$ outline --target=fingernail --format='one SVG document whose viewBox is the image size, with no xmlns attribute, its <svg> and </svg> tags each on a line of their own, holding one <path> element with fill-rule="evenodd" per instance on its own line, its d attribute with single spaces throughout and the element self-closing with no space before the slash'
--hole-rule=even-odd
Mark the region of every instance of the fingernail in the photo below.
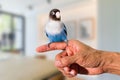
<svg viewBox="0 0 120 80">
<path fill-rule="evenodd" d="M 59 67 L 63 64 L 59 61 L 55 61 L 55 65 Z"/>
<path fill-rule="evenodd" d="M 70 74 L 74 76 L 75 76 L 75 71 L 73 70 L 69 72 L 71 73 Z"/>
</svg>

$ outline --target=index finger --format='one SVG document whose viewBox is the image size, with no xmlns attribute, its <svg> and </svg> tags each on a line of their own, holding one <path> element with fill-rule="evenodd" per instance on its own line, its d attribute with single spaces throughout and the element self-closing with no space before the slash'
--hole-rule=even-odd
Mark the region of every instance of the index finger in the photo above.
<svg viewBox="0 0 120 80">
<path fill-rule="evenodd" d="M 66 42 L 53 42 L 55 43 L 51 43 L 48 47 L 48 44 L 43 45 L 36 48 L 37 53 L 38 52 L 42 52 L 54 50 L 64 50 L 65 49 L 67 45 Z"/>
</svg>

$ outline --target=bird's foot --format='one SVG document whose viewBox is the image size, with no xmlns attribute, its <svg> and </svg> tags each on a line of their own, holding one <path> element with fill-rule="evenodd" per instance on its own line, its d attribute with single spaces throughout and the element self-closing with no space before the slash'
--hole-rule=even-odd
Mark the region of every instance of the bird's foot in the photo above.
<svg viewBox="0 0 120 80">
<path fill-rule="evenodd" d="M 52 43 L 48 43 L 48 48 L 50 48 L 50 44 Z"/>
<path fill-rule="evenodd" d="M 66 48 L 68 45 L 68 40 L 65 40 L 66 44 Z"/>
</svg>

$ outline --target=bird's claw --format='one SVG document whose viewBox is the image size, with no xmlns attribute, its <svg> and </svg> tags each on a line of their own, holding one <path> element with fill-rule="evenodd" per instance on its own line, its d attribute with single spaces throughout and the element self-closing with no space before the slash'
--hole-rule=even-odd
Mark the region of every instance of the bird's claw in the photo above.
<svg viewBox="0 0 120 80">
<path fill-rule="evenodd" d="M 50 48 L 50 44 L 52 43 L 48 43 L 48 48 Z"/>
<path fill-rule="evenodd" d="M 68 45 L 68 40 L 64 41 L 66 42 L 66 48 Z"/>
</svg>

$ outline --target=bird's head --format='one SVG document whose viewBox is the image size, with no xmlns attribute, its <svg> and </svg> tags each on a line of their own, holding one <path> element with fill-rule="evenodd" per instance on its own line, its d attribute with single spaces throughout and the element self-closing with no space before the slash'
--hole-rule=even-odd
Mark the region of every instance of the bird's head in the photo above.
<svg viewBox="0 0 120 80">
<path fill-rule="evenodd" d="M 60 21 L 61 19 L 60 10 L 56 9 L 52 9 L 49 14 L 50 19 L 57 21 Z"/>
</svg>

